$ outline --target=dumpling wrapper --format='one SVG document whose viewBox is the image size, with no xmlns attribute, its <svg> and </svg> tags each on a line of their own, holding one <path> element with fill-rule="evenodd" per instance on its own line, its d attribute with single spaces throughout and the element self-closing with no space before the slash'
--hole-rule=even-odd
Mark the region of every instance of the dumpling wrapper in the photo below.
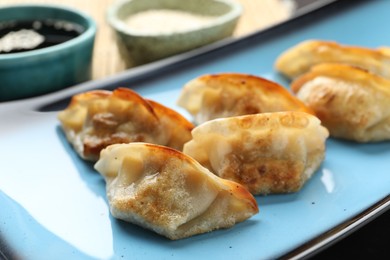
<svg viewBox="0 0 390 260">
<path fill-rule="evenodd" d="M 288 111 L 300 111 L 313 113 L 309 108 L 294 96 L 286 89 L 277 83 L 256 76 L 236 73 L 221 73 L 223 74 L 206 75 L 193 79 L 185 85 L 177 102 L 179 106 L 185 108 L 194 118 L 195 123 L 199 124 L 213 119 L 252 114 L 267 112 Z"/>
<path fill-rule="evenodd" d="M 342 64 L 321 64 L 314 67 L 307 73 L 296 79 L 291 85 L 292 91 L 296 93 L 297 97 L 313 109 L 321 120 L 323 125 L 328 128 L 331 136 L 361 142 L 368 142 L 390 140 L 390 81 L 384 78 L 362 69 Z"/>
<path fill-rule="evenodd" d="M 124 220 L 154 231 L 173 240 L 179 239 L 223 228 L 228 228 L 239 222 L 246 220 L 258 212 L 257 202 L 251 194 L 239 184 L 219 178 L 188 156 L 176 150 L 166 147 L 143 143 L 129 143 L 112 145 L 103 150 L 95 168 L 106 180 L 107 195 L 112 215 L 116 218 Z"/>
<path fill-rule="evenodd" d="M 209 121 L 194 128 L 192 132 L 193 139 L 184 145 L 184 153 L 189 155 L 218 176 L 240 183 L 253 194 L 286 193 L 297 192 L 318 168 L 324 159 L 325 155 L 325 142 L 328 136 L 328 130 L 320 125 L 320 120 L 316 117 L 303 112 L 289 111 L 287 112 L 277 112 L 226 118 Z"/>
<path fill-rule="evenodd" d="M 82 93 L 74 96 L 67 108 L 59 113 L 58 117 L 68 140 L 83 159 L 95 161 L 99 158 L 100 151 L 107 146 L 115 143 L 146 142 L 169 146 L 175 149 L 182 150 L 183 144 L 191 138 L 190 130 L 195 126 L 182 116 L 176 112 L 154 101 L 145 99 L 132 90 L 124 88 L 118 88 L 112 92 L 110 91 L 98 90 Z"/>
<path fill-rule="evenodd" d="M 291 79 L 293 79 L 309 71 L 312 66 L 322 63 L 341 63 L 359 67 L 390 79 L 390 48 L 386 47 L 381 47 L 377 49 L 364 48 L 356 46 L 342 45 L 331 41 L 311 40 L 307 40 L 296 45 L 288 49 L 278 57 L 275 63 L 275 69 Z"/>
</svg>

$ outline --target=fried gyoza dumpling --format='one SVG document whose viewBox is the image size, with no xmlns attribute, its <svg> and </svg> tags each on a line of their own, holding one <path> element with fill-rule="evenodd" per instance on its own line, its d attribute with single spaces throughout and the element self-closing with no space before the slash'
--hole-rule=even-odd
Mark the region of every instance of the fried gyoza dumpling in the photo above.
<svg viewBox="0 0 390 260">
<path fill-rule="evenodd" d="M 390 140 L 390 81 L 384 78 L 359 68 L 341 64 L 321 64 L 312 68 L 312 70 L 293 81 L 291 87 L 299 99 L 300 99 L 313 109 L 321 120 L 323 125 L 328 128 L 331 136 L 362 142 Z"/>
<path fill-rule="evenodd" d="M 254 194 L 284 193 L 297 192 L 319 167 L 325 156 L 325 142 L 328 136 L 328 130 L 321 126 L 318 118 L 307 113 L 294 111 L 277 112 L 226 118 L 209 121 L 194 128 L 192 132 L 193 139 L 184 145 L 184 153 L 189 155 L 218 176 L 240 183 Z"/>
<path fill-rule="evenodd" d="M 195 122 L 199 124 L 216 118 L 220 118 L 267 112 L 286 111 L 302 111 L 312 113 L 312 111 L 283 87 L 276 83 L 256 76 L 234 73 L 225 73 L 227 74 L 205 75 L 192 80 L 185 85 L 178 100 L 178 105 L 186 109 L 195 118 Z"/>
<path fill-rule="evenodd" d="M 290 78 L 294 78 L 310 70 L 311 67 L 317 64 L 324 63 L 340 63 L 347 64 L 365 69 L 387 78 L 390 78 L 390 52 L 388 47 L 382 47 L 377 49 L 361 48 L 363 47 L 341 45 L 335 42 L 315 40 L 309 40 L 298 44 L 287 50 L 279 56 L 275 64 L 276 69 L 283 74 Z"/>
<path fill-rule="evenodd" d="M 112 92 L 100 90 L 92 91 L 76 95 L 72 98 L 71 102 L 67 108 L 59 113 L 58 116 L 68 140 L 74 147 L 81 157 L 87 160 L 96 161 L 99 157 L 100 151 L 107 146 L 115 143 L 146 142 L 169 146 L 182 151 L 183 144 L 191 138 L 190 132 L 194 126 L 178 113 L 156 102 L 144 99 L 134 91 L 124 88 L 118 88 Z"/>
<path fill-rule="evenodd" d="M 102 151 L 99 161 L 95 165 L 95 169 L 100 172 L 106 181 L 107 195 L 112 215 L 117 218 L 127 221 L 152 230 L 173 240 L 184 238 L 222 228 L 228 228 L 239 222 L 246 220 L 258 212 L 257 202 L 251 194 L 239 184 L 215 176 L 190 157 L 176 150 L 167 147 L 143 143 L 131 143 L 111 145 Z"/>
</svg>

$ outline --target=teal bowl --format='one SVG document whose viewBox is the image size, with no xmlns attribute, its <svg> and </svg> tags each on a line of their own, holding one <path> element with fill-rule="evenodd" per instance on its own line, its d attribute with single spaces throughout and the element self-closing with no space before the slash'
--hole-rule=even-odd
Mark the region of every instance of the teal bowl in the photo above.
<svg viewBox="0 0 390 260">
<path fill-rule="evenodd" d="M 3 23 L 26 21 L 44 21 L 48 20 L 63 21 L 79 26 L 82 30 L 79 35 L 67 41 L 52 46 L 39 49 L 12 53 L 0 52 L 0 102 L 28 98 L 49 93 L 66 88 L 81 82 L 89 80 L 91 76 L 92 58 L 94 42 L 96 33 L 96 24 L 91 17 L 77 10 L 60 6 L 36 5 L 17 5 L 13 6 L 5 6 L 0 8 L 0 24 Z"/>
</svg>

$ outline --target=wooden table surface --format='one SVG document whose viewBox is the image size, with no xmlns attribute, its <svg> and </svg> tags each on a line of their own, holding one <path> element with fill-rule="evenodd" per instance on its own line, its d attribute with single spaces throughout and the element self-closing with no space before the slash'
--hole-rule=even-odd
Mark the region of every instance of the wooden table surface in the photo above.
<svg viewBox="0 0 390 260">
<path fill-rule="evenodd" d="M 115 41 L 115 35 L 105 19 L 106 10 L 108 6 L 112 4 L 115 0 L 29 0 L 0 0 L 0 6 L 20 4 L 50 4 L 61 5 L 77 9 L 83 11 L 91 16 L 96 22 L 98 27 L 98 31 L 96 36 L 93 60 L 93 69 L 92 78 L 96 79 L 115 74 L 126 69 L 124 63 L 119 54 Z M 234 0 L 242 4 L 244 10 L 234 33 L 233 37 L 239 37 L 258 30 L 284 19 L 288 17 L 290 13 L 289 8 L 281 2 L 284 0 Z"/>
</svg>

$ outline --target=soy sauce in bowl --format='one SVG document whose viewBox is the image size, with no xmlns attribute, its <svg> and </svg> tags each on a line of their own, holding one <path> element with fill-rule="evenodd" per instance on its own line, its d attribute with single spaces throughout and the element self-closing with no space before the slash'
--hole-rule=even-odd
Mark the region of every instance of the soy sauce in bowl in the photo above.
<svg viewBox="0 0 390 260">
<path fill-rule="evenodd" d="M 72 39 L 82 34 L 85 30 L 82 26 L 68 21 L 48 19 L 44 20 L 2 21 L 0 23 L 0 55 L 35 50 L 48 47 L 62 43 Z"/>
</svg>

